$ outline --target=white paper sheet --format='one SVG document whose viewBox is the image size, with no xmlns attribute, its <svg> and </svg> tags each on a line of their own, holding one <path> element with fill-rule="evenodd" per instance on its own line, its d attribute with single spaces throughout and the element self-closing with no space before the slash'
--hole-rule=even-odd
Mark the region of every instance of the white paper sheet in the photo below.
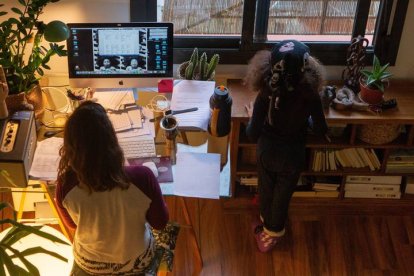
<svg viewBox="0 0 414 276">
<path fill-rule="evenodd" d="M 44 140 L 40 142 L 38 142 L 33 161 L 29 174 L 33 178 L 44 180 L 57 180 L 58 167 L 60 158 L 59 154 L 59 150 L 63 143 L 63 138 L 56 137 L 52 137 Z"/>
<path fill-rule="evenodd" d="M 174 194 L 176 195 L 200 198 L 205 198 L 218 199 L 220 192 L 220 154 L 207 153 L 177 152 L 177 160 L 174 173 Z"/>
<path fill-rule="evenodd" d="M 111 91 L 107 92 L 97 92 L 94 94 L 94 98 L 96 98 L 98 103 L 99 103 L 104 107 L 107 109 L 115 110 L 119 110 L 123 105 L 128 104 L 132 104 L 135 102 L 133 93 L 132 89 L 130 90 Z"/>
<path fill-rule="evenodd" d="M 213 95 L 215 86 L 215 81 L 209 81 L 182 80 L 174 86 L 171 102 L 171 110 L 179 110 L 198 107 L 197 111 L 179 114 L 175 115 L 178 121 L 179 128 L 198 128 L 207 131 L 210 115 L 209 98 Z"/>
</svg>

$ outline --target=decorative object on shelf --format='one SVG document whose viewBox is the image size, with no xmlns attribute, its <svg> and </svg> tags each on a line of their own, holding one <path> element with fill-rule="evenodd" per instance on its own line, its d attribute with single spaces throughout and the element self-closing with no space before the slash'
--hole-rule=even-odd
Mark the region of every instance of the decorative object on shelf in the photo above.
<svg viewBox="0 0 414 276">
<path fill-rule="evenodd" d="M 343 70 L 342 75 L 342 80 L 344 81 L 344 85 L 351 89 L 355 94 L 360 90 L 359 83 L 361 75 L 361 70 L 365 65 L 365 59 L 366 49 L 369 43 L 368 39 L 361 36 L 352 39 L 351 44 L 348 48 L 346 61 L 347 67 Z"/>
<path fill-rule="evenodd" d="M 43 13 L 43 9 L 50 3 L 58 2 L 60 0 L 44 0 L 40 1 L 30 0 L 25 1 L 18 1 L 22 7 L 12 7 L 10 10 L 18 16 L 9 18 L 1 23 L 0 34 L 0 64 L 4 69 L 9 90 L 9 95 L 5 101 L 9 109 L 34 109 L 37 119 L 43 114 L 43 103 L 41 90 L 39 86 L 39 80 L 44 74 L 44 69 L 50 69 L 48 63 L 53 55 L 66 56 L 66 51 L 63 44 L 59 46 L 56 42 L 60 42 L 66 40 L 70 35 L 69 30 L 66 24 L 60 21 L 53 21 L 47 24 L 38 20 L 39 16 Z M 40 45 L 43 38 L 51 43 L 47 46 Z M 0 10 L 0 17 L 9 13 L 6 11 Z M 32 105 L 27 105 L 27 102 Z"/>
<path fill-rule="evenodd" d="M 215 76 L 215 70 L 218 64 L 219 60 L 219 55 L 215 53 L 208 63 L 207 54 L 204 52 L 199 59 L 199 55 L 198 48 L 194 48 L 193 52 L 191 56 L 190 60 L 183 63 L 178 67 L 178 74 L 179 78 L 183 79 L 192 80 L 201 80 L 210 81 L 214 80 Z"/>
<path fill-rule="evenodd" d="M 389 78 L 393 75 L 387 70 L 389 63 L 382 66 L 377 56 L 374 54 L 372 70 L 361 70 L 362 75 L 360 81 L 360 94 L 361 100 L 369 104 L 377 105 L 383 103 L 383 96 L 385 87 L 384 82 L 387 86 L 389 83 Z"/>
<path fill-rule="evenodd" d="M 39 270 L 29 259 L 31 255 L 42 253 L 59 259 L 65 262 L 69 261 L 66 258 L 55 252 L 50 251 L 40 246 L 25 249 L 23 252 L 15 247 L 26 237 L 31 234 L 36 235 L 52 242 L 61 244 L 70 245 L 67 242 L 51 234 L 41 231 L 42 225 L 33 226 L 22 224 L 16 221 L 16 219 L 9 219 L 8 218 L 0 220 L 0 224 L 12 224 L 11 230 L 9 230 L 0 240 L 0 247 L 3 250 L 1 266 L 11 275 L 40 275 Z M 2 211 L 8 207 L 13 208 L 8 204 L 0 201 L 0 211 Z M 13 259 L 20 260 L 22 264 L 15 263 Z"/>
<path fill-rule="evenodd" d="M 336 86 L 325 86 L 321 92 L 319 93 L 320 95 L 321 100 L 323 108 L 325 109 L 329 109 L 330 106 L 332 101 L 335 99 L 336 95 Z"/>
<path fill-rule="evenodd" d="M 401 124 L 365 124 L 358 127 L 357 133 L 357 137 L 361 140 L 367 143 L 377 145 L 389 143 L 396 139 L 400 135 L 401 131 Z"/>
<path fill-rule="evenodd" d="M 353 91 L 345 86 L 340 89 L 337 92 L 335 97 L 332 101 L 332 107 L 337 110 L 345 110 L 366 111 L 371 111 L 371 110 L 370 106 L 366 103 L 360 101 L 355 95 Z"/>
</svg>

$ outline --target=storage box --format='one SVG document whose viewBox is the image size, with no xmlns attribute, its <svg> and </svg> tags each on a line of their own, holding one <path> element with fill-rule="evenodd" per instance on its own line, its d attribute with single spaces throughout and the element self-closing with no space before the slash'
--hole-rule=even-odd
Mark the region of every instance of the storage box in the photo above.
<svg viewBox="0 0 414 276">
<path fill-rule="evenodd" d="M 368 175 L 363 176 L 349 175 L 347 176 L 346 177 L 346 183 L 358 183 L 379 184 L 401 184 L 402 178 L 402 176 L 366 176 Z"/>
</svg>

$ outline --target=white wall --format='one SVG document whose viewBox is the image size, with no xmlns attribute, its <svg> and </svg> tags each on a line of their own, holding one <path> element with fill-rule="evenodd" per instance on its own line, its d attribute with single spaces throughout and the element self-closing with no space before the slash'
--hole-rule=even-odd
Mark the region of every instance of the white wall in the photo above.
<svg viewBox="0 0 414 276">
<path fill-rule="evenodd" d="M 61 20 L 67 23 L 94 22 L 129 22 L 129 0 L 61 0 L 60 2 L 48 4 L 40 19 L 46 22 L 54 20 Z M 395 78 L 407 78 L 414 79 L 414 56 L 411 50 L 414 43 L 414 36 L 411 35 L 414 33 L 414 1 L 410 1 L 407 13 L 401 42 L 396 63 L 397 65 L 389 69 L 394 75 Z M 67 58 L 54 57 L 50 63 L 52 70 L 45 72 L 50 78 L 50 84 L 53 85 L 67 84 L 67 76 L 68 72 L 67 65 Z M 241 78 L 245 75 L 246 65 L 219 65 L 216 72 L 219 79 L 230 78 Z M 327 79 L 340 79 L 342 70 L 345 68 L 341 66 L 327 66 Z M 16 0 L 5 0 L 6 7 L 18 5 Z"/>
</svg>

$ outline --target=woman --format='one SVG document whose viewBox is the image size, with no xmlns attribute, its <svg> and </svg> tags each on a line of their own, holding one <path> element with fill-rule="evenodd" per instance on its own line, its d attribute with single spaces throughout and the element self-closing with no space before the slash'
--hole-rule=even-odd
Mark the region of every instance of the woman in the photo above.
<svg viewBox="0 0 414 276">
<path fill-rule="evenodd" d="M 133 275 L 144 273 L 149 265 L 154 255 L 154 240 L 149 225 L 156 229 L 163 229 L 168 221 L 169 216 L 158 182 L 150 169 L 141 166 L 131 167 L 124 167 L 124 157 L 112 125 L 103 107 L 99 104 L 87 101 L 83 103 L 75 110 L 66 123 L 64 134 L 64 142 L 60 152 L 61 158 L 59 166 L 58 179 L 56 198 L 58 209 L 66 226 L 75 230 L 73 246 L 75 260 L 72 275 Z"/>
</svg>

